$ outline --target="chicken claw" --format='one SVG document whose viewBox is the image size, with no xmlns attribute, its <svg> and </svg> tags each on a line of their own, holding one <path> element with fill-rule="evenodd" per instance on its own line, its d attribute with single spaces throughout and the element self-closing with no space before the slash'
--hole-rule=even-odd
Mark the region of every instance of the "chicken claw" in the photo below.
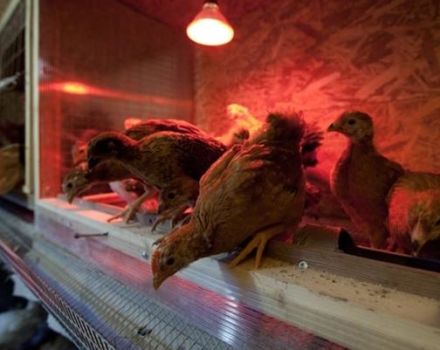
<svg viewBox="0 0 440 350">
<path fill-rule="evenodd" d="M 258 232 L 250 242 L 246 246 L 240 253 L 240 254 L 231 261 L 228 266 L 232 268 L 236 266 L 241 262 L 257 247 L 257 252 L 255 262 L 255 269 L 259 268 L 262 258 L 263 253 L 267 243 L 270 239 L 284 231 L 284 227 L 277 225 Z"/>
<path fill-rule="evenodd" d="M 124 209 L 117 214 L 107 219 L 107 222 L 110 223 L 120 218 L 123 218 L 123 222 L 125 223 L 127 223 L 130 221 L 131 217 L 129 219 L 127 214 L 129 210 L 129 206 L 126 206 Z"/>
<path fill-rule="evenodd" d="M 172 227 L 174 227 L 176 223 L 175 220 L 181 216 L 184 211 L 189 207 L 186 203 L 185 205 L 175 208 L 171 208 L 160 213 L 158 217 L 155 221 L 152 227 L 152 231 L 155 231 L 159 223 L 163 222 L 169 219 L 173 220 L 172 221 Z"/>
<path fill-rule="evenodd" d="M 165 237 L 162 237 L 158 239 L 152 243 L 152 245 L 153 247 L 159 245 L 164 238 Z"/>
<path fill-rule="evenodd" d="M 147 191 L 143 194 L 132 203 L 126 207 L 126 208 L 116 215 L 108 219 L 107 222 L 111 222 L 117 219 L 122 217 L 124 218 L 123 222 L 126 224 L 133 218 L 143 203 L 151 194 Z"/>
<path fill-rule="evenodd" d="M 168 219 L 170 218 L 167 216 L 159 215 L 155 221 L 152 226 L 151 231 L 155 231 L 158 225 L 163 222 L 167 220 Z"/>
</svg>

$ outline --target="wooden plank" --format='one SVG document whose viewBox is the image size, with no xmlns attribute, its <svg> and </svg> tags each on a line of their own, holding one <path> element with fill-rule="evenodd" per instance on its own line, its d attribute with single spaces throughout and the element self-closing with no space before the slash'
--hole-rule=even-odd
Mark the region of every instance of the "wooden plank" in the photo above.
<svg viewBox="0 0 440 350">
<path fill-rule="evenodd" d="M 306 261 L 308 265 L 320 270 L 330 272 L 334 274 L 372 283 L 414 294 L 436 299 L 440 299 L 440 274 L 432 272 L 364 258 L 346 254 L 337 250 L 337 239 L 338 233 L 337 229 L 308 225 L 295 235 L 296 245 L 289 246 L 279 241 L 272 241 L 268 246 L 268 256 L 279 260 L 296 264 L 300 261 Z"/>
</svg>

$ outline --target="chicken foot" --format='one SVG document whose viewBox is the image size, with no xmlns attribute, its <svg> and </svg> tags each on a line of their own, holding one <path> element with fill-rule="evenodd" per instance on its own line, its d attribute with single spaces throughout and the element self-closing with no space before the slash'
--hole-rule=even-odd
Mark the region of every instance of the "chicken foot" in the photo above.
<svg viewBox="0 0 440 350">
<path fill-rule="evenodd" d="M 124 218 L 123 221 L 126 224 L 133 218 L 141 206 L 151 195 L 150 191 L 145 191 L 144 193 L 133 202 L 130 204 L 126 206 L 126 208 L 116 215 L 108 219 L 107 222 L 111 222 L 119 218 Z"/>
<path fill-rule="evenodd" d="M 159 214 L 158 218 L 155 221 L 152 227 L 152 231 L 153 231 L 157 228 L 158 224 L 163 222 L 169 219 L 172 219 L 172 227 L 174 227 L 176 223 L 175 221 L 188 207 L 187 203 L 183 205 L 176 208 L 166 210 Z"/>
<path fill-rule="evenodd" d="M 240 253 L 240 254 L 231 261 L 228 265 L 230 268 L 237 266 L 241 262 L 257 247 L 257 252 L 255 260 L 255 268 L 259 267 L 261 263 L 263 253 L 267 243 L 270 239 L 279 234 L 283 233 L 285 227 L 280 225 L 276 225 L 263 230 L 258 232 Z"/>
</svg>

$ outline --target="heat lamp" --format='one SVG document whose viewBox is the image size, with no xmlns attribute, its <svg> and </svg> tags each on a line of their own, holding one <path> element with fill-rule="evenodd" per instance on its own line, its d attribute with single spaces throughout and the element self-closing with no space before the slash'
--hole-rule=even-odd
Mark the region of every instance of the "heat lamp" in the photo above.
<svg viewBox="0 0 440 350">
<path fill-rule="evenodd" d="M 221 12 L 218 4 L 216 0 L 206 0 L 201 10 L 187 27 L 186 31 L 189 38 L 198 44 L 210 46 L 218 46 L 226 44 L 231 41 L 234 36 L 234 31 L 232 27 Z"/>
</svg>

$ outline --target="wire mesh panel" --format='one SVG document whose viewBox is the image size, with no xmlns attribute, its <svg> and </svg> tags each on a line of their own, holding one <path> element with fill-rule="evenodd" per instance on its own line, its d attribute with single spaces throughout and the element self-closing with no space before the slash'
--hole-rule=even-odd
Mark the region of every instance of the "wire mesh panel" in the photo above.
<svg viewBox="0 0 440 350">
<path fill-rule="evenodd" d="M 38 236 L 31 245 L 16 239 L 21 236 L 9 228 L 11 246 L 27 246 L 19 249 L 22 260 L 18 257 L 15 265 L 21 266 L 21 275 L 28 275 L 28 284 L 33 285 L 38 294 L 83 347 L 90 349 L 226 349 L 341 349 L 340 346 L 251 308 L 235 297 L 227 297 L 206 289 L 180 278 L 171 279 L 166 287 L 157 292 L 151 287 L 151 270 L 146 262 L 126 255 L 102 244 L 99 240 L 87 240 L 94 243 L 83 246 L 85 254 L 80 258 L 57 245 Z M 6 230 L 0 223 L 0 239 L 4 239 Z M 209 276 L 204 276 L 209 285 Z"/>
<path fill-rule="evenodd" d="M 48 260 L 42 260 L 40 255 L 34 251 L 26 257 L 27 262 L 35 268 L 34 273 L 40 276 L 69 304 L 71 308 L 83 316 L 88 322 L 93 324 L 95 330 L 118 349 L 140 348 L 169 349 L 196 349 L 200 348 L 221 349 L 228 349 L 228 345 L 191 325 L 174 312 L 139 293 L 110 278 L 101 272 L 93 269 L 67 253 L 55 250 L 47 245 L 45 252 L 50 254 Z M 75 317 L 77 329 L 88 342 L 94 339 L 93 332 Z"/>
<path fill-rule="evenodd" d="M 46 198 L 58 195 L 61 190 L 60 182 L 65 173 L 73 167 L 72 152 L 75 147 L 86 142 L 99 132 L 112 130 L 123 131 L 127 120 L 153 118 L 169 118 L 193 120 L 193 95 L 192 74 L 193 57 L 192 49 L 183 34 L 168 26 L 135 11 L 115 0 L 80 0 L 72 1 L 40 0 L 40 43 L 39 54 L 40 76 L 39 87 L 41 166 L 41 195 Z"/>
</svg>

